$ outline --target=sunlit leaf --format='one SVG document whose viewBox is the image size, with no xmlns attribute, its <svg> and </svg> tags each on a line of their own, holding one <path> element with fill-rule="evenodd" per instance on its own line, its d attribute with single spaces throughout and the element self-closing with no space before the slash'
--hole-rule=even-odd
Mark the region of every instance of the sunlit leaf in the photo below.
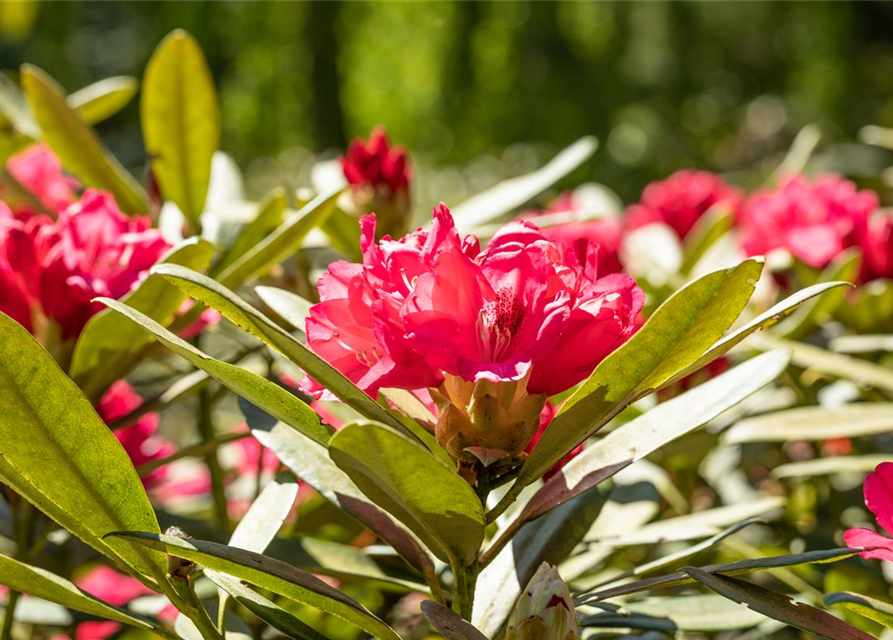
<svg viewBox="0 0 893 640">
<path fill-rule="evenodd" d="M 96 134 L 66 102 L 64 93 L 57 83 L 43 71 L 31 65 L 24 65 L 21 72 L 22 86 L 35 118 L 41 129 L 43 138 L 59 157 L 64 167 L 78 177 L 85 186 L 108 190 L 113 194 L 120 209 L 130 214 L 146 213 L 148 209 L 146 194 L 139 184 L 102 144 Z"/>
<path fill-rule="evenodd" d="M 257 213 L 253 220 L 242 228 L 231 245 L 216 263 L 211 271 L 212 276 L 218 274 L 244 255 L 265 238 L 268 234 L 281 225 L 288 207 L 288 203 L 283 189 L 277 188 L 270 192 L 259 205 Z"/>
<path fill-rule="evenodd" d="M 837 456 L 790 463 L 779 466 L 772 470 L 772 476 L 779 479 L 797 477 L 810 477 L 840 473 L 857 474 L 864 474 L 873 470 L 882 462 L 890 460 L 890 456 L 886 454 L 874 454 L 876 455 L 853 456 Z"/>
<path fill-rule="evenodd" d="M 702 595 L 650 598 L 627 605 L 622 614 L 606 612 L 583 617 L 580 625 L 584 627 L 609 628 L 626 628 L 673 631 L 711 632 L 751 628 L 766 620 L 763 615 L 740 606 L 719 595 L 706 594 Z"/>
<path fill-rule="evenodd" d="M 174 202 L 189 220 L 196 221 L 203 211 L 211 174 L 211 160 L 219 145 L 220 127 L 216 93 L 209 68 L 199 45 L 191 35 L 179 29 L 170 33 L 157 47 L 146 67 L 141 96 L 141 120 L 146 149 L 163 198 Z"/>
<path fill-rule="evenodd" d="M 69 95 L 66 100 L 67 104 L 74 109 L 85 123 L 92 125 L 107 119 L 116 114 L 127 105 L 136 94 L 139 84 L 136 78 L 125 76 L 117 76 L 104 79 L 89 85 Z"/>
<path fill-rule="evenodd" d="M 889 629 L 893 629 L 893 604 L 863 595 L 851 592 L 836 592 L 825 595 L 824 600 L 826 606 L 838 606 L 880 623 Z"/>
<path fill-rule="evenodd" d="M 755 442 L 785 442 L 791 440 L 822 440 L 841 437 L 856 437 L 884 433 L 893 431 L 893 403 L 876 402 L 878 403 L 855 403 L 832 408 L 814 406 L 798 408 L 765 414 L 745 419 L 736 424 L 724 434 L 725 441 L 732 444 Z"/>
</svg>

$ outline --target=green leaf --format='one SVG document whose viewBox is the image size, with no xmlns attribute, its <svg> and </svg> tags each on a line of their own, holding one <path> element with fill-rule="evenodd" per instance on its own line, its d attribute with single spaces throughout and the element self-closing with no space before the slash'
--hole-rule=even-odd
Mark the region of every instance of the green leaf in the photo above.
<svg viewBox="0 0 893 640">
<path fill-rule="evenodd" d="M 67 580 L 43 569 L 26 564 L 0 554 L 0 583 L 13 590 L 28 594 L 87 614 L 119 622 L 144 629 L 152 629 L 152 624 L 124 610 L 106 603 L 82 590 Z"/>
<path fill-rule="evenodd" d="M 831 352 L 815 346 L 795 341 L 781 340 L 760 335 L 759 340 L 755 340 L 753 346 L 761 350 L 783 348 L 791 350 L 792 364 L 835 378 L 844 378 L 893 393 L 893 370 L 866 360 Z"/>
<path fill-rule="evenodd" d="M 280 288 L 265 286 L 257 286 L 255 291 L 259 298 L 278 316 L 303 335 L 304 334 L 305 320 L 309 315 L 309 311 L 313 303 L 294 293 Z"/>
<path fill-rule="evenodd" d="M 879 463 L 891 460 L 888 454 L 874 455 L 854 456 L 836 456 L 829 458 L 823 458 L 781 465 L 772 470 L 772 476 L 778 479 L 797 477 L 810 478 L 808 477 L 841 473 L 861 475 L 874 470 Z"/>
<path fill-rule="evenodd" d="M 329 455 L 338 467 L 345 472 L 368 498 L 404 524 L 419 537 L 432 553 L 441 560 L 465 567 L 475 560 L 484 536 L 484 518 L 480 501 L 472 488 L 452 469 L 436 458 L 425 448 L 384 425 L 355 423 L 344 427 L 334 435 L 329 445 Z"/>
<path fill-rule="evenodd" d="M 833 352 L 853 353 L 893 352 L 893 335 L 885 335 L 861 335 L 841 336 L 830 340 L 829 347 Z"/>
<path fill-rule="evenodd" d="M 765 621 L 765 616 L 742 607 L 715 593 L 702 595 L 650 598 L 625 605 L 623 613 L 604 613 L 586 616 L 581 621 L 582 627 L 611 628 L 625 628 L 676 631 L 711 632 L 751 628 Z"/>
<path fill-rule="evenodd" d="M 290 637 L 299 640 L 328 640 L 326 637 L 293 615 L 244 585 L 238 580 L 216 571 L 214 581 L 240 604 L 266 623 Z"/>
<path fill-rule="evenodd" d="M 872 640 L 872 636 L 821 610 L 804 603 L 796 603 L 788 596 L 745 581 L 720 575 L 715 575 L 695 567 L 689 567 L 682 570 L 688 575 L 716 593 L 741 604 L 770 618 L 832 640 Z"/>
<path fill-rule="evenodd" d="M 128 104 L 135 95 L 138 89 L 138 82 L 136 78 L 125 76 L 118 76 L 104 79 L 89 85 L 69 95 L 66 100 L 68 106 L 75 110 L 86 124 L 92 125 L 107 119 L 116 114 Z"/>
<path fill-rule="evenodd" d="M 593 488 L 554 510 L 545 517 L 520 529 L 509 545 L 498 554 L 495 559 L 482 570 L 478 578 L 472 620 L 473 624 L 489 637 L 494 637 L 507 618 L 513 605 L 542 562 L 556 565 L 565 560 L 584 538 L 605 504 L 606 496 L 597 488 Z"/>
<path fill-rule="evenodd" d="M 339 372 L 259 311 L 221 284 L 207 277 L 185 268 L 172 265 L 157 265 L 151 272 L 162 276 L 174 285 L 203 304 L 215 309 L 231 322 L 278 351 L 305 371 L 345 403 L 366 417 L 383 422 L 401 430 L 405 429 L 402 423 Z"/>
<path fill-rule="evenodd" d="M 722 202 L 708 209 L 695 224 L 685 241 L 683 262 L 679 270 L 681 274 L 690 274 L 699 261 L 716 241 L 729 231 L 732 225 L 734 216 L 727 203 Z"/>
<path fill-rule="evenodd" d="M 826 594 L 824 600 L 826 606 L 836 605 L 882 624 L 889 629 L 893 629 L 893 605 L 861 594 L 843 591 Z"/>
<path fill-rule="evenodd" d="M 333 429 L 321 423 L 319 416 L 310 407 L 288 391 L 256 374 L 231 364 L 214 359 L 172 333 L 147 316 L 115 300 L 100 297 L 101 302 L 151 333 L 157 340 L 234 392 L 318 443 L 325 446 Z"/>
<path fill-rule="evenodd" d="M 146 67 L 141 94 L 141 125 L 147 153 L 164 199 L 174 202 L 189 221 L 197 221 L 203 211 L 210 180 L 212 158 L 219 145 L 220 125 L 216 93 L 210 71 L 200 47 L 193 37 L 184 31 L 177 29 L 166 36 L 156 49 Z"/>
<path fill-rule="evenodd" d="M 260 242 L 283 222 L 288 205 L 284 189 L 276 188 L 268 194 L 260 204 L 256 215 L 253 220 L 242 228 L 231 245 L 216 263 L 211 271 L 212 276 L 218 274 L 244 255 Z"/>
<path fill-rule="evenodd" d="M 568 398 L 524 465 L 516 482 L 517 487 L 526 486 L 544 474 L 571 450 L 590 436 L 629 404 L 649 393 L 700 358 L 738 317 L 750 298 L 762 268 L 761 260 L 750 259 L 733 268 L 713 272 L 691 283 L 676 293 L 657 309 L 644 326 L 623 345 L 600 363 L 590 377 Z"/>
<path fill-rule="evenodd" d="M 102 537 L 108 532 L 123 529 L 159 530 L 155 515 L 127 453 L 74 383 L 64 374 L 53 359 L 24 328 L 4 314 L 0 315 L 0 394 L 4 399 L 0 420 L 0 440 L 3 444 L 0 459 L 0 477 L 53 519 L 99 551 L 121 562 L 142 576 L 165 576 L 166 562 L 164 556 L 120 541 L 103 542 Z"/>
<path fill-rule="evenodd" d="M 730 444 L 737 444 L 755 442 L 784 442 L 790 440 L 806 440 L 811 441 L 842 437 L 850 438 L 889 432 L 893 430 L 893 403 L 878 402 L 850 404 L 835 408 L 828 408 L 815 406 L 798 408 L 760 415 L 740 421 L 724 434 L 724 441 Z"/>
<path fill-rule="evenodd" d="M 712 574 L 738 575 L 760 570 L 780 568 L 805 564 L 834 562 L 852 557 L 860 552 L 846 548 L 841 548 L 762 558 L 741 560 L 729 563 L 707 565 L 699 568 L 703 571 Z M 606 600 L 639 592 L 674 587 L 690 583 L 694 580 L 686 573 L 680 571 L 662 576 L 658 576 L 616 586 L 577 596 L 574 601 L 579 605 Z"/>
<path fill-rule="evenodd" d="M 311 441 L 292 429 L 280 423 L 265 431 L 252 425 L 252 433 L 261 444 L 276 453 L 277 457 L 299 477 L 315 489 L 324 497 L 368 527 L 379 537 L 389 544 L 412 566 L 424 574 L 433 575 L 434 567 L 430 558 L 413 536 L 394 521 L 391 517 L 369 502 L 348 476 L 331 461 L 325 448 Z"/>
<path fill-rule="evenodd" d="M 487 640 L 487 636 L 483 635 L 481 632 L 450 609 L 442 604 L 432 600 L 424 600 L 421 604 L 422 613 L 435 630 L 449 640 Z"/>
<path fill-rule="evenodd" d="M 35 121 L 22 90 L 5 73 L 0 73 L 0 121 L 11 126 L 15 132 L 27 138 L 36 139 L 40 138 L 40 129 Z"/>
<path fill-rule="evenodd" d="M 152 337 L 116 312 L 106 309 L 91 318 L 80 335 L 75 346 L 68 374 L 78 382 L 85 394 L 95 400 L 115 381 L 124 377 L 140 360 L 145 348 L 152 342 Z M 150 275 L 120 301 L 144 314 L 163 325 L 167 325 L 172 321 L 186 299 L 186 295 L 159 276 Z M 173 248 L 161 259 L 162 263 L 175 264 L 196 269 L 204 269 L 209 265 L 213 254 L 213 245 L 198 238 L 189 238 Z"/>
<path fill-rule="evenodd" d="M 519 518 L 524 521 L 532 520 L 612 476 L 621 470 L 685 434 L 705 424 L 777 378 L 787 368 L 788 356 L 785 351 L 774 351 L 752 359 L 729 371 L 651 409 L 641 416 L 619 427 L 601 439 L 587 447 L 546 483 L 528 503 Z"/>
<path fill-rule="evenodd" d="M 311 230 L 324 222 L 334 209 L 336 201 L 342 190 L 338 189 L 327 193 L 320 194 L 235 261 L 218 274 L 217 280 L 225 287 L 235 287 L 267 270 L 270 266 L 284 259 L 294 253 Z"/>
<path fill-rule="evenodd" d="M 829 282 L 808 287 L 791 295 L 721 339 L 691 365 L 685 368 L 665 382 L 661 387 L 666 387 L 702 368 L 723 355 L 742 342 L 745 338 L 758 331 L 772 327 L 795 311 L 806 301 L 834 288 L 851 285 L 845 282 Z"/>
<path fill-rule="evenodd" d="M 178 537 L 148 533 L 118 532 L 114 536 L 136 541 L 150 548 L 160 550 L 174 556 L 190 560 L 210 569 L 224 573 L 294 601 L 314 607 L 347 621 L 375 637 L 390 640 L 400 640 L 399 636 L 383 622 L 350 597 L 325 583 L 311 574 L 297 569 L 281 561 L 256 553 L 206 541 L 196 540 L 184 540 Z"/>
<path fill-rule="evenodd" d="M 23 88 L 35 118 L 41 129 L 43 138 L 59 157 L 63 165 L 80 179 L 85 186 L 108 190 L 113 194 L 120 209 L 130 214 L 144 213 L 148 210 L 146 194 L 139 184 L 101 143 L 97 135 L 65 101 L 64 93 L 57 83 L 43 71 L 31 65 L 23 65 L 21 75 Z"/>
<path fill-rule="evenodd" d="M 536 171 L 504 181 L 491 188 L 468 199 L 451 210 L 457 227 L 464 232 L 471 232 L 477 227 L 492 221 L 522 206 L 579 167 L 594 154 L 598 147 L 598 141 L 593 137 L 587 135 L 563 150 L 544 166 Z"/>
<path fill-rule="evenodd" d="M 787 329 L 781 333 L 781 337 L 792 339 L 799 339 L 814 331 L 819 324 L 830 316 L 844 302 L 846 290 L 839 287 L 833 291 L 820 297 L 815 297 L 804 304 L 792 314 L 792 318 Z M 844 282 L 853 282 L 858 277 L 861 260 L 861 253 L 855 249 L 849 249 L 840 254 L 823 270 L 818 279 L 818 284 Z"/>
</svg>

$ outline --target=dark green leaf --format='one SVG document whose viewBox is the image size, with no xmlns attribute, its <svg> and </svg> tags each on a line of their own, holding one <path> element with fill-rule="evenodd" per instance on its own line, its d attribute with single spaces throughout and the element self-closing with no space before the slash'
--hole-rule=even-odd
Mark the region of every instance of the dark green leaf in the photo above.
<svg viewBox="0 0 893 640">
<path fill-rule="evenodd" d="M 487 640 L 487 636 L 484 635 L 472 625 L 444 605 L 432 600 L 426 600 L 421 603 L 421 609 L 424 616 L 435 629 L 448 640 Z"/>
</svg>

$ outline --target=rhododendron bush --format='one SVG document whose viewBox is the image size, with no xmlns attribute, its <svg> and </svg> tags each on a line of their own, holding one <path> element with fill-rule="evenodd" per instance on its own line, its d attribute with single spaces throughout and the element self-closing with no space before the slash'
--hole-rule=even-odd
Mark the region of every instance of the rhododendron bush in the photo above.
<svg viewBox="0 0 893 640">
<path fill-rule="evenodd" d="M 574 185 L 574 175 L 598 147 L 591 137 L 576 142 L 535 172 L 513 178 L 463 202 L 417 200 L 412 158 L 380 127 L 352 143 L 336 161 L 320 161 L 315 184 L 291 194 L 278 187 L 256 202 L 237 189 L 238 172 L 220 149 L 220 117 L 212 77 L 197 42 L 178 30 L 158 45 L 138 86 L 146 171 L 133 175 L 105 147 L 91 125 L 122 107 L 138 85 L 123 78 L 91 87 L 89 103 L 75 102 L 42 70 L 27 65 L 0 88 L 0 122 L 7 152 L 0 182 L 0 595 L 4 609 L 0 640 L 24 638 L 329 638 L 570 639 L 582 637 L 869 638 L 893 635 L 893 219 L 878 194 L 842 174 L 816 171 L 801 142 L 773 168 L 755 167 L 740 181 L 687 167 L 650 185 L 626 207 L 604 184 Z"/>
</svg>

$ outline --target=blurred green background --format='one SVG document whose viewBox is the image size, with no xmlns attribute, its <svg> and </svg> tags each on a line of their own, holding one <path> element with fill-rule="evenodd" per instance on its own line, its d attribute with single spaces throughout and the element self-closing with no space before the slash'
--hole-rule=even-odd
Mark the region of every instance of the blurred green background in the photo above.
<svg viewBox="0 0 893 640">
<path fill-rule="evenodd" d="M 585 177 L 610 185 L 627 200 L 635 198 L 645 182 L 687 165 L 733 172 L 784 150 L 803 124 L 818 122 L 828 140 L 850 141 L 864 124 L 893 125 L 893 4 L 881 2 L 640 3 L 538 2 L 329 2 L 7 2 L 0 5 L 0 69 L 14 69 L 27 60 L 45 69 L 71 91 L 111 74 L 141 75 L 151 51 L 167 32 L 179 26 L 193 32 L 204 48 L 219 88 L 223 117 L 223 146 L 250 175 L 270 172 L 270 165 L 296 154 L 333 152 L 380 121 L 388 126 L 394 140 L 408 147 L 420 164 L 441 168 L 510 159 L 516 142 L 530 143 L 543 158 L 582 135 L 595 134 L 603 144 Z M 138 100 L 98 129 L 111 148 L 131 168 L 144 162 L 138 123 Z"/>
</svg>

